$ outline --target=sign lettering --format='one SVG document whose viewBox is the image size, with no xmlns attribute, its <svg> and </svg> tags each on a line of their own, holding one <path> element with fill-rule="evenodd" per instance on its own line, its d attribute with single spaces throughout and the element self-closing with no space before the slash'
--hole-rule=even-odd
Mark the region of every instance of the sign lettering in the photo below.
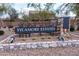
<svg viewBox="0 0 79 59">
<path fill-rule="evenodd" d="M 15 33 L 18 34 L 22 34 L 33 33 L 46 32 L 46 33 L 55 32 L 56 31 L 56 27 L 48 26 L 50 27 L 16 27 L 15 29 Z"/>
</svg>

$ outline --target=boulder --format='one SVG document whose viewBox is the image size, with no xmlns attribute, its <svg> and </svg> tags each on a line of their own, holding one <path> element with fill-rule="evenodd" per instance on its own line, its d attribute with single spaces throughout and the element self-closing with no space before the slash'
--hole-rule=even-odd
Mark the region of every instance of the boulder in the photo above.
<svg viewBox="0 0 79 59">
<path fill-rule="evenodd" d="M 37 45 L 36 44 L 32 44 L 31 47 L 33 48 L 37 48 Z"/>
<path fill-rule="evenodd" d="M 14 49 L 14 45 L 11 45 L 10 48 L 11 49 L 13 50 Z"/>
<path fill-rule="evenodd" d="M 42 43 L 42 47 L 45 48 L 49 48 L 49 45 L 46 43 Z"/>
</svg>

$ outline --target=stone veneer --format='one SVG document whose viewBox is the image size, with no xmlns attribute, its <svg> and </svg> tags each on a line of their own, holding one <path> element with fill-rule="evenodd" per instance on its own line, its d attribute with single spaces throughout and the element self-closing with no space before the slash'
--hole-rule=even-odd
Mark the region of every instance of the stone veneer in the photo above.
<svg viewBox="0 0 79 59">
<path fill-rule="evenodd" d="M 25 49 L 30 48 L 28 49 L 33 48 L 48 48 L 61 47 L 79 47 L 79 40 L 71 40 L 67 41 L 59 41 L 45 42 L 36 42 L 24 43 L 20 43 L 6 44 L 0 44 L 0 50 L 4 50 L 2 51 L 7 50 L 12 50 L 21 49 Z"/>
</svg>

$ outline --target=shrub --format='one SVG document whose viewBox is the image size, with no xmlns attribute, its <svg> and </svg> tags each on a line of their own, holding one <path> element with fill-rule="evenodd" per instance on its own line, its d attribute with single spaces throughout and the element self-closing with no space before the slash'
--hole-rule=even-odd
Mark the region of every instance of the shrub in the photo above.
<svg viewBox="0 0 79 59">
<path fill-rule="evenodd" d="M 22 41 L 25 41 L 25 39 L 22 39 Z"/>
<path fill-rule="evenodd" d="M 48 37 L 48 39 L 51 39 L 51 37 Z"/>
<path fill-rule="evenodd" d="M 37 40 L 34 38 L 32 38 L 32 40 Z"/>
<path fill-rule="evenodd" d="M 0 36 L 4 34 L 4 31 L 0 30 Z"/>
<path fill-rule="evenodd" d="M 8 25 L 8 28 L 12 28 L 14 27 L 10 25 L 9 27 Z"/>
<path fill-rule="evenodd" d="M 6 28 L 6 26 L 2 27 L 5 28 Z"/>
<path fill-rule="evenodd" d="M 70 30 L 72 32 L 75 30 L 74 27 L 71 27 Z"/>
<path fill-rule="evenodd" d="M 41 39 L 45 39 L 43 36 Z"/>
<path fill-rule="evenodd" d="M 78 31 L 79 29 L 79 25 L 77 29 Z"/>
</svg>

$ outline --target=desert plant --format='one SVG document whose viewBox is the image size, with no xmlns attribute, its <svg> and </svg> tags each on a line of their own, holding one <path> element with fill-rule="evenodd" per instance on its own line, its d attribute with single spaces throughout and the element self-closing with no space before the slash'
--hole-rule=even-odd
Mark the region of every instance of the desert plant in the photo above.
<svg viewBox="0 0 79 59">
<path fill-rule="evenodd" d="M 0 30 L 0 36 L 4 34 L 4 31 L 2 30 Z"/>
<path fill-rule="evenodd" d="M 8 28 L 12 28 L 14 27 L 10 25 L 9 27 L 8 25 Z"/>
<path fill-rule="evenodd" d="M 70 31 L 73 32 L 74 31 L 74 27 L 71 26 Z"/>
<path fill-rule="evenodd" d="M 45 39 L 43 36 L 41 39 Z"/>
<path fill-rule="evenodd" d="M 34 38 L 32 38 L 32 40 L 37 40 Z"/>
<path fill-rule="evenodd" d="M 51 39 L 51 37 L 48 37 L 48 39 Z"/>
<path fill-rule="evenodd" d="M 25 39 L 22 39 L 22 41 L 25 41 Z"/>
</svg>

